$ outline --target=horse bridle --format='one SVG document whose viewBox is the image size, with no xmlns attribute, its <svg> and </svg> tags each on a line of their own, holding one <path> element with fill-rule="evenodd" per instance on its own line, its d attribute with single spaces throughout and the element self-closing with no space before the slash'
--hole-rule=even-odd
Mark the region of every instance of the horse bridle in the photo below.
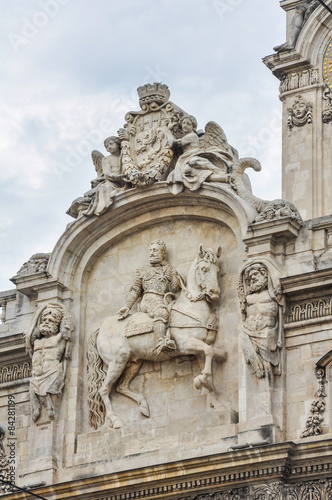
<svg viewBox="0 0 332 500">
<path fill-rule="evenodd" d="M 179 325 L 175 324 L 169 324 L 170 329 L 171 328 L 194 328 L 201 327 L 207 330 L 208 331 L 213 331 L 217 332 L 219 330 L 211 323 L 210 325 L 209 323 L 205 325 L 201 320 L 193 315 L 184 312 L 172 307 L 172 310 L 180 314 L 196 321 L 197 321 L 198 325 L 196 324 L 192 325 L 184 324 Z"/>
</svg>

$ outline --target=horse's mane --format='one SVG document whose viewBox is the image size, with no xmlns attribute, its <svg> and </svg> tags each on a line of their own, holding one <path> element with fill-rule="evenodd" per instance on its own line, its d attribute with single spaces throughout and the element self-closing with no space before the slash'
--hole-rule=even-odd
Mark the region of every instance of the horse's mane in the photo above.
<svg viewBox="0 0 332 500">
<path fill-rule="evenodd" d="M 218 259 L 215 253 L 212 249 L 208 248 L 206 249 L 204 249 L 204 253 L 202 258 L 199 259 L 199 261 L 202 260 L 216 264 L 218 263 Z"/>
</svg>

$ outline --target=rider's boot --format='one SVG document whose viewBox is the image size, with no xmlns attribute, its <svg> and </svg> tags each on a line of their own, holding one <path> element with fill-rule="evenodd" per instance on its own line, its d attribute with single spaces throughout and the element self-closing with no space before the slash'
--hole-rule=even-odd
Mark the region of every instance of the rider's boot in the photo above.
<svg viewBox="0 0 332 500">
<path fill-rule="evenodd" d="M 160 352 L 164 352 L 168 354 L 176 349 L 176 345 L 174 341 L 175 340 L 170 339 L 170 336 L 168 332 L 167 334 L 167 327 L 163 320 L 159 320 L 154 322 L 154 330 L 157 335 L 157 348 L 156 348 L 158 355 Z"/>
</svg>

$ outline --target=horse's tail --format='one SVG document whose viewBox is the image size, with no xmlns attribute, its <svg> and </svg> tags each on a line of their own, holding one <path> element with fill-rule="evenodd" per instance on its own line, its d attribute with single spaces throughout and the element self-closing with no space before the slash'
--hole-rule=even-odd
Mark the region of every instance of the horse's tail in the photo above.
<svg viewBox="0 0 332 500">
<path fill-rule="evenodd" d="M 95 429 L 104 424 L 106 413 L 106 409 L 103 401 L 99 393 L 100 386 L 106 375 L 106 373 L 103 367 L 103 362 L 97 349 L 96 342 L 99 329 L 97 329 L 91 336 L 89 343 L 89 347 L 87 355 L 88 363 L 87 370 L 88 368 L 88 396 L 89 418 L 89 425 Z"/>
</svg>

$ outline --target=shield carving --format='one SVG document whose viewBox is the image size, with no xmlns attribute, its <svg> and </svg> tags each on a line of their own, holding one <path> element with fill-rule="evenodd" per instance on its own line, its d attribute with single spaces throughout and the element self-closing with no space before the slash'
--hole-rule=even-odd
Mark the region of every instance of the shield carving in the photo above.
<svg viewBox="0 0 332 500">
<path fill-rule="evenodd" d="M 122 166 L 123 172 L 131 183 L 135 186 L 140 186 L 149 185 L 160 180 L 167 172 L 173 157 L 172 143 L 174 139 L 168 125 L 171 121 L 170 110 L 166 109 L 166 106 L 162 106 L 154 110 L 149 109 L 147 112 L 130 113 L 125 117 L 128 123 L 129 137 L 129 141 L 122 141 Z"/>
</svg>

